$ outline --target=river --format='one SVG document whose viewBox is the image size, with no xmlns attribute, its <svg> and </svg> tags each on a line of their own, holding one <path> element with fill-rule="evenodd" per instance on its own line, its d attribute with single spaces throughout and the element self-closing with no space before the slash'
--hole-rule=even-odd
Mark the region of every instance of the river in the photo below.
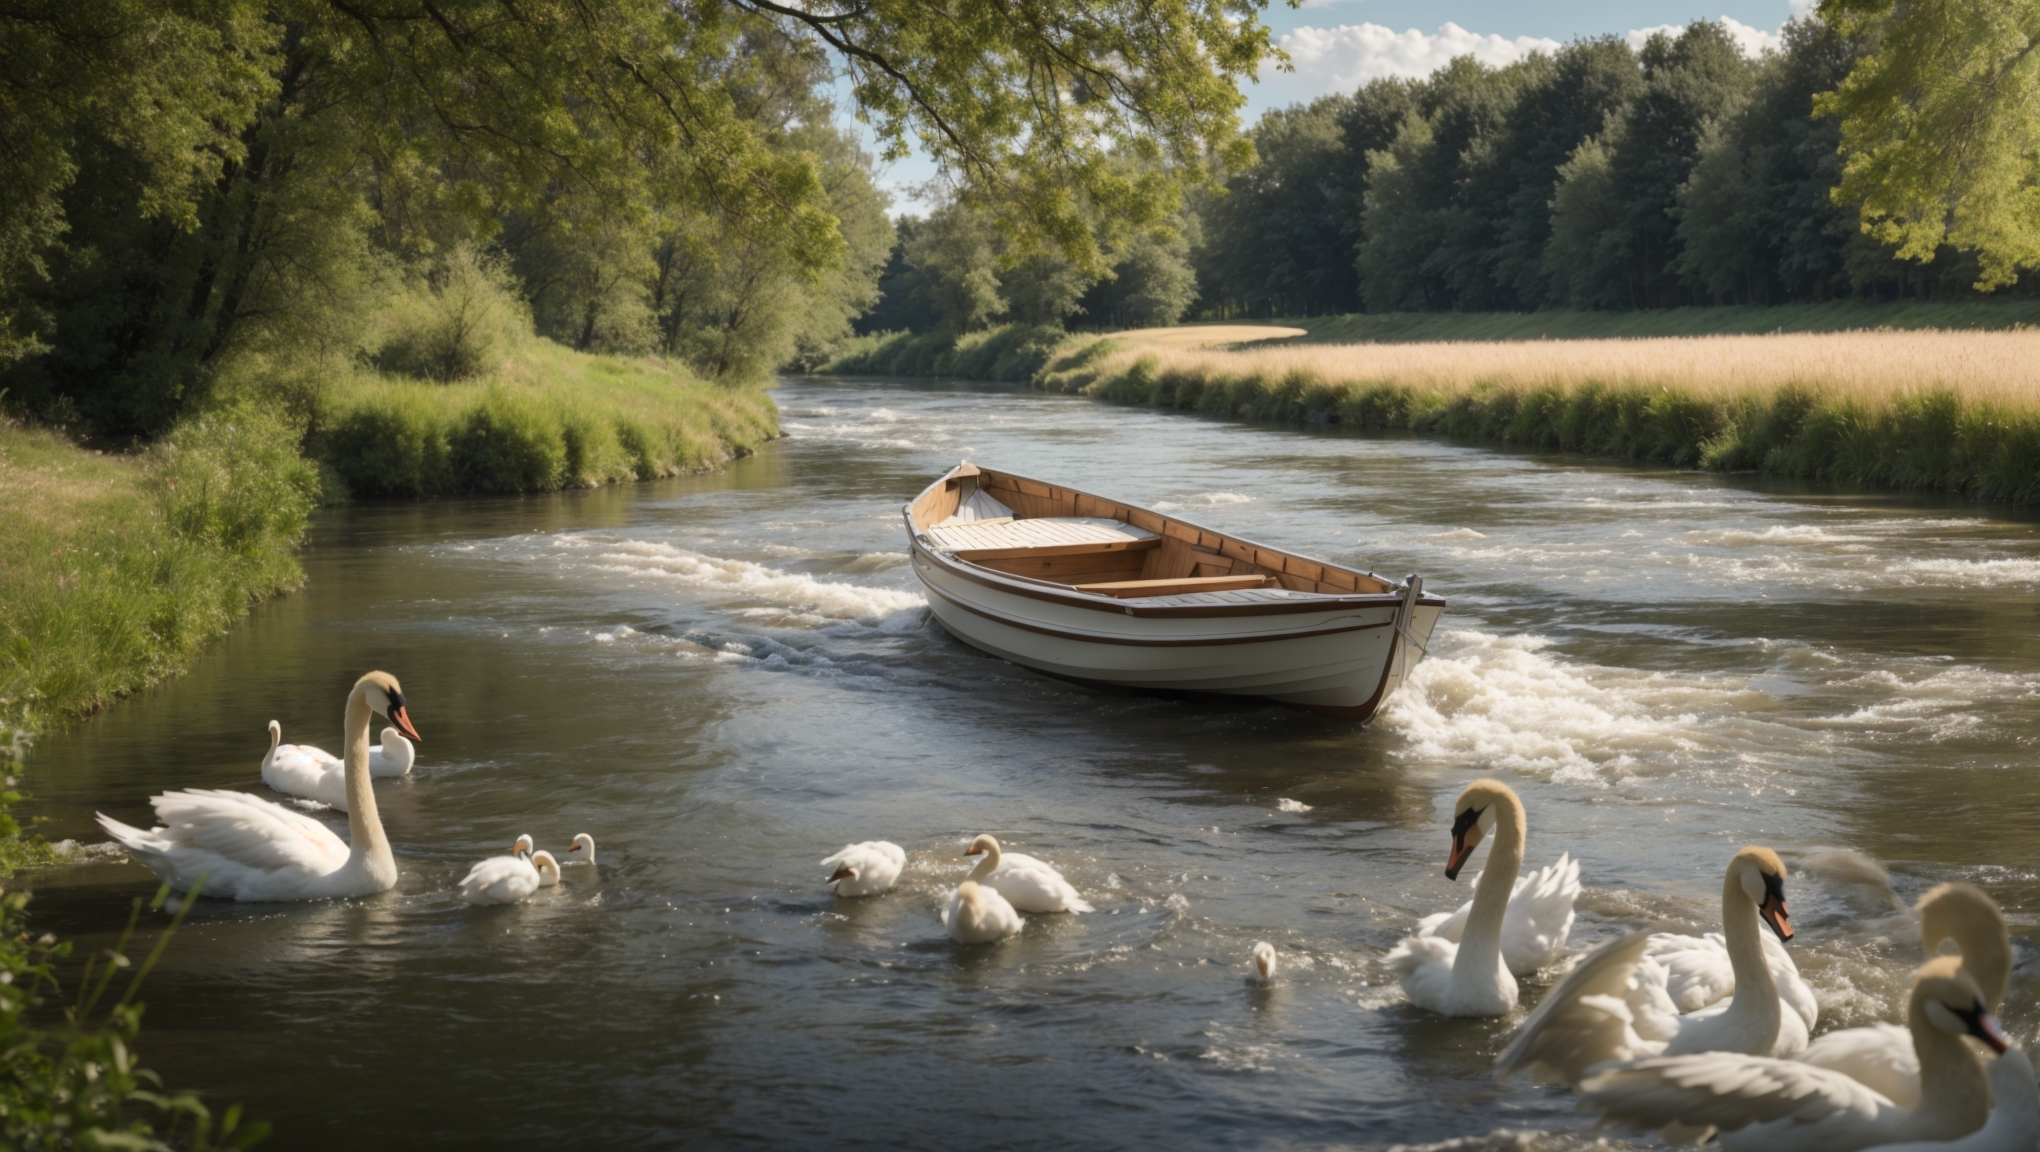
<svg viewBox="0 0 2040 1152">
<path fill-rule="evenodd" d="M 1891 1015 L 1919 948 L 1865 863 L 1882 862 L 1900 898 L 1957 877 L 1991 890 L 2023 938 L 2040 919 L 2040 534 L 2032 517 L 1940 500 L 1170 416 L 978 385 L 788 379 L 776 392 L 790 437 L 716 475 L 551 496 L 358 504 L 322 512 L 307 539 L 305 591 L 264 605 L 185 674 L 41 743 L 31 762 L 40 832 L 98 842 L 94 809 L 146 825 L 148 794 L 179 785 L 254 789 L 272 717 L 286 738 L 336 749 L 346 689 L 370 667 L 400 676 L 424 742 L 412 777 L 376 786 L 403 878 L 385 897 L 304 905 L 201 904 L 149 983 L 142 1057 L 167 1078 L 275 1121 L 274 1148 L 1075 1147 L 1389 1146 L 1526 1128 L 1585 1133 L 1566 1093 L 1491 1077 L 1507 1022 L 1432 1018 L 1409 1008 L 1379 960 L 1417 918 L 1470 895 L 1443 876 L 1452 798 L 1475 775 L 1498 774 L 1526 798 L 1533 868 L 1568 850 L 1584 862 L 1577 946 L 1647 923 L 1716 925 L 1722 868 L 1739 845 L 1764 842 L 1786 855 L 1798 961 L 1822 997 L 1823 1027 Z M 1418 571 L 1451 605 L 1413 681 L 1366 731 L 1282 708 L 1104 693 L 1034 675 L 962 647 L 931 624 L 906 564 L 898 506 L 962 457 L 1110 494 L 1384 574 Z M 951 945 L 937 917 L 971 834 L 986 831 L 1063 867 L 1098 912 L 1034 919 L 1018 940 L 975 950 Z M 556 852 L 589 831 L 601 860 L 523 907 L 472 909 L 454 898 L 459 876 L 527 830 Z M 103 948 L 151 877 L 111 858 L 38 877 L 39 923 Z M 894 839 L 911 854 L 900 888 L 881 899 L 833 900 L 815 863 L 847 840 Z M 2004 1023 L 2021 1044 L 2040 1032 L 2040 972 L 2024 939 Z M 1248 947 L 1265 938 L 1282 952 L 1275 986 L 1248 986 Z"/>
</svg>

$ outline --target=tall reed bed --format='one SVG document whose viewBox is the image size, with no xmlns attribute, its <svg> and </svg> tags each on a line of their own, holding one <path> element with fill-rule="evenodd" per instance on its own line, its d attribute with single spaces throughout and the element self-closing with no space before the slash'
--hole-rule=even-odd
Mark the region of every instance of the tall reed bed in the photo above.
<svg viewBox="0 0 2040 1152">
<path fill-rule="evenodd" d="M 369 374 L 333 385 L 323 398 L 306 448 L 335 472 L 355 495 L 426 496 L 462 492 L 543 491 L 697 472 L 754 450 L 777 434 L 777 408 L 763 390 L 705 383 L 678 367 L 654 360 L 582 355 L 543 341 L 533 341 L 482 382 L 451 384 Z"/>
<path fill-rule="evenodd" d="M 260 410 L 228 408 L 184 422 L 148 452 L 117 457 L 87 452 L 55 433 L 0 425 L 0 638 L 0 741 L 29 735 L 60 716 L 90 710 L 180 668 L 205 641 L 225 630 L 252 601 L 295 586 L 303 578 L 293 550 L 316 499 L 317 473 L 296 453 L 296 429 Z"/>
<path fill-rule="evenodd" d="M 1750 470 L 1868 485 L 1940 490 L 1988 500 L 2040 501 L 2040 330 L 1994 332 L 1896 331 L 1623 340 L 1347 345 L 1275 345 L 1228 350 L 1149 344 L 1136 335 L 1067 344 L 1036 379 L 1043 388 L 1236 418 L 1419 432 L 1721 470 Z"/>
</svg>

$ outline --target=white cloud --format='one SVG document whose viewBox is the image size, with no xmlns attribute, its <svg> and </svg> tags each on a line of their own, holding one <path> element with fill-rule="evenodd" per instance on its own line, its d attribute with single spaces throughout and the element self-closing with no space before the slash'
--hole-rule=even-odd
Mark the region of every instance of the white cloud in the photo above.
<svg viewBox="0 0 2040 1152">
<path fill-rule="evenodd" d="M 1353 90 L 1370 81 L 1387 77 L 1425 77 L 1458 56 L 1470 55 L 1491 66 L 1507 65 L 1538 51 L 1551 52 L 1562 46 L 1558 40 L 1543 37 L 1482 35 L 1448 22 L 1432 34 L 1410 29 L 1399 33 L 1375 23 L 1328 27 L 1300 26 L 1280 37 L 1277 44 L 1289 55 L 1294 71 L 1284 73 L 1264 66 L 1258 85 L 1249 91 L 1252 112 Z M 1720 20 L 1743 53 L 1752 57 L 1780 46 L 1781 37 L 1725 16 Z M 1633 48 L 1640 48 L 1653 32 L 1663 31 L 1676 36 L 1683 26 L 1666 25 L 1629 31 L 1624 37 Z M 1305 0 L 1302 8 L 1327 7 L 1341 0 Z M 1815 0 L 1791 0 L 1796 14 Z"/>
<path fill-rule="evenodd" d="M 1778 32 L 1767 32 L 1723 15 L 1719 21 L 1744 55 L 1753 58 L 1768 50 L 1774 51 L 1780 48 L 1783 39 Z M 1640 50 L 1651 35 L 1660 32 L 1675 37 L 1683 31 L 1684 26 L 1667 24 L 1648 28 L 1631 30 L 1625 34 L 1625 39 L 1632 49 Z"/>
<path fill-rule="evenodd" d="M 1413 29 L 1399 33 L 1379 24 L 1366 23 L 1328 28 L 1301 26 L 1282 36 L 1277 43 L 1289 55 L 1294 72 L 1280 72 L 1264 67 L 1258 88 L 1252 94 L 1257 105 L 1272 106 L 1311 99 L 1334 92 L 1351 92 L 1368 81 L 1389 77 L 1421 77 L 1429 74 L 1458 56 L 1470 54 L 1484 63 L 1499 66 L 1519 60 L 1536 51 L 1555 51 L 1561 44 L 1554 39 L 1476 34 L 1449 22 L 1430 35 Z"/>
</svg>

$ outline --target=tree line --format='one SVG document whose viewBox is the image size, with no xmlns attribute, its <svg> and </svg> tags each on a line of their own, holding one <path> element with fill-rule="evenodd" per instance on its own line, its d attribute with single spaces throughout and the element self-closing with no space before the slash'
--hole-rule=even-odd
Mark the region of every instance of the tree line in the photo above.
<svg viewBox="0 0 2040 1152">
<path fill-rule="evenodd" d="M 1497 68 L 1463 56 L 1423 80 L 1391 79 L 1265 114 L 1249 133 L 1259 160 L 1194 193 L 1146 252 L 1091 278 L 1043 277 L 1039 264 L 1000 260 L 993 250 L 960 251 L 940 236 L 982 234 L 944 206 L 924 221 L 904 221 L 878 306 L 857 324 L 862 331 L 976 327 L 996 319 L 1102 327 L 1171 323 L 1180 318 L 1272 318 L 1364 312 L 1626 310 L 1701 305 L 1976 297 L 1980 290 L 2031 291 L 2015 283 L 2019 258 L 1974 242 L 1987 208 L 1970 201 L 1879 206 L 1908 187 L 1961 187 L 1964 177 L 1939 156 L 1890 157 L 1898 150 L 1924 151 L 1917 133 L 1888 123 L 1921 103 L 1919 70 L 1892 45 L 1950 68 L 1964 56 L 2023 62 L 2022 43 L 1948 48 L 1959 13 L 1937 31 L 1893 20 L 1892 6 L 1857 0 L 1784 26 L 1779 49 L 1748 58 L 1720 23 L 1696 22 L 1676 34 L 1654 34 L 1637 50 L 1618 37 L 1589 38 Z M 1907 76 L 1908 92 L 1868 83 L 1869 64 Z M 2014 203 L 1996 215 L 1998 233 L 2036 215 Z M 1946 97 L 1943 119 L 1976 104 Z M 1970 220 L 1970 244 L 1944 223 Z"/>
</svg>

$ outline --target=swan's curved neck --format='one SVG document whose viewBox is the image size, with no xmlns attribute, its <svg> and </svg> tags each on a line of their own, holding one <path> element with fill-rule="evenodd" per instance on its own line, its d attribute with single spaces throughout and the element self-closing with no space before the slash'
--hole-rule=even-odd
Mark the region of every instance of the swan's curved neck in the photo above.
<svg viewBox="0 0 2040 1152">
<path fill-rule="evenodd" d="M 1898 1139 L 1940 1139 L 1942 1133 L 1975 1131 L 1989 1120 L 1991 1097 L 1987 1076 L 1978 1057 L 1962 1038 L 1934 1026 L 1927 1018 L 1923 1004 L 1915 1003 L 1909 1011 L 1909 1021 L 1921 1075 L 1919 1101 L 1906 1120 L 1907 1133 Z"/>
<path fill-rule="evenodd" d="M 1774 1035 L 1783 1010 L 1776 983 L 1765 954 L 1762 939 L 1763 928 L 1757 906 L 1742 885 L 1741 866 L 1731 868 L 1725 878 L 1722 899 L 1723 934 L 1735 980 L 1735 988 L 1728 1011 L 1753 1020 L 1770 1020 L 1769 1032 Z"/>
<path fill-rule="evenodd" d="M 394 858 L 380 820 L 369 772 L 369 740 L 372 711 L 367 701 L 367 685 L 358 685 L 348 699 L 345 716 L 344 782 L 349 806 L 350 843 L 350 862 L 364 868 L 387 888 L 395 883 L 396 873 Z"/>
<path fill-rule="evenodd" d="M 270 745 L 270 752 L 273 754 L 279 745 L 280 741 L 280 724 L 273 720 L 269 723 Z"/>
<path fill-rule="evenodd" d="M 1489 854 L 1476 888 L 1454 966 L 1455 976 L 1466 971 L 1475 979 L 1491 979 L 1499 962 L 1503 921 L 1523 860 L 1525 845 L 1525 817 L 1519 802 L 1507 795 L 1497 798 L 1493 837 Z"/>
<path fill-rule="evenodd" d="M 1001 859 L 1001 848 L 994 842 L 988 846 L 981 859 L 966 879 L 976 881 L 982 881 L 991 875 L 998 867 Z"/>
<path fill-rule="evenodd" d="M 1963 968 L 1975 981 L 1994 1011 L 2001 1006 L 2008 989 L 2012 957 L 2006 926 L 2001 916 L 1965 908 L 1924 921 L 1922 927 L 1926 954 L 1930 960 L 1945 939 L 1953 939 L 1960 950 Z"/>
</svg>

